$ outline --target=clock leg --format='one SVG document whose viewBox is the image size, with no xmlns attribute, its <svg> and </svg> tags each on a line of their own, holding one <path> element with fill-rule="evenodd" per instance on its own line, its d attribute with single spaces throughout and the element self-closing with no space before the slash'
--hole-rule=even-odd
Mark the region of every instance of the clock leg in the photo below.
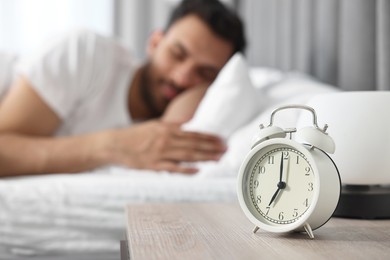
<svg viewBox="0 0 390 260">
<path fill-rule="evenodd" d="M 252 232 L 255 233 L 259 230 L 259 227 L 257 226 L 256 225 Z"/>
<path fill-rule="evenodd" d="M 312 230 L 309 224 L 307 222 L 304 226 L 304 228 L 306 232 L 312 240 L 313 238 L 314 240 L 314 235 Z"/>
</svg>

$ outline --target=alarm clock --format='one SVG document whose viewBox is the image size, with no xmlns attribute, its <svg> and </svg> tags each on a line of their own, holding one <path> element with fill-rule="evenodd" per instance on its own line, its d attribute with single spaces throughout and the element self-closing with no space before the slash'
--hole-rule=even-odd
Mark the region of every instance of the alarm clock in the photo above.
<svg viewBox="0 0 390 260">
<path fill-rule="evenodd" d="M 339 172 L 334 162 L 329 155 L 335 152 L 335 144 L 333 140 L 326 132 L 328 125 L 320 128 L 317 123 L 317 117 L 314 109 L 308 106 L 300 105 L 288 105 L 276 109 L 271 113 L 269 126 L 264 127 L 261 123 L 259 133 L 255 139 L 252 148 L 246 156 L 239 170 L 237 185 L 238 200 L 241 207 L 246 216 L 255 226 L 254 233 L 260 228 L 266 231 L 279 233 L 297 231 L 307 233 L 310 238 L 314 238 L 313 230 L 322 226 L 330 219 L 336 208 L 340 197 L 341 183 Z M 300 129 L 292 128 L 284 129 L 273 124 L 275 114 L 285 109 L 299 109 L 311 112 L 313 119 L 313 125 L 304 127 Z"/>
</svg>

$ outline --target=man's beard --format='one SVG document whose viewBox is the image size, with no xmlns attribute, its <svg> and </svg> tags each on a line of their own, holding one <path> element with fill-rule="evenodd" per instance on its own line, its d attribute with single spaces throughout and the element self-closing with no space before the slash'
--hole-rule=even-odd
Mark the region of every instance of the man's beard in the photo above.
<svg viewBox="0 0 390 260">
<path fill-rule="evenodd" d="M 165 109 L 161 109 L 157 106 L 156 101 L 152 94 L 153 88 L 152 71 L 150 62 L 146 64 L 145 64 L 143 68 L 141 69 L 140 84 L 140 89 L 141 97 L 144 102 L 149 109 L 149 110 L 151 114 L 151 118 L 156 118 L 160 117 L 163 113 Z"/>
</svg>

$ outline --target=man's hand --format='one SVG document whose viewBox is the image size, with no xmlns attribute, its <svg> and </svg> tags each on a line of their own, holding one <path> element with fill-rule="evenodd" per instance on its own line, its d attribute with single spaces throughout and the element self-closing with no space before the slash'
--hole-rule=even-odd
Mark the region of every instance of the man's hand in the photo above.
<svg viewBox="0 0 390 260">
<path fill-rule="evenodd" d="M 158 170 L 163 170 L 172 172 L 193 173 L 198 169 L 184 166 L 180 162 L 191 162 L 211 160 L 218 160 L 226 150 L 226 147 L 221 139 L 215 136 L 193 132 L 184 131 L 180 129 L 180 125 L 161 122 L 162 121 L 149 121 L 124 129 L 106 131 L 105 140 L 105 147 L 108 147 L 108 158 L 111 163 L 120 164 L 132 168 Z"/>
</svg>

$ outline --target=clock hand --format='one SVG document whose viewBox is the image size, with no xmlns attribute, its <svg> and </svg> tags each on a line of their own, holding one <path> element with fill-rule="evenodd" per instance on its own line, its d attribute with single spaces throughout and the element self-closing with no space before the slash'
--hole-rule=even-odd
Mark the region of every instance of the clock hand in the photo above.
<svg viewBox="0 0 390 260">
<path fill-rule="evenodd" d="M 281 156 L 280 171 L 280 177 L 279 182 L 282 182 L 283 170 L 283 160 L 284 162 L 283 153 L 282 151 Z"/>
<path fill-rule="evenodd" d="M 285 187 L 286 189 L 286 183 L 284 182 L 279 182 L 277 185 L 278 188 L 272 197 L 270 201 L 268 206 L 270 206 L 272 203 L 276 198 L 280 190 L 284 189 Z"/>
<path fill-rule="evenodd" d="M 280 176 L 279 183 L 277 185 L 278 188 L 272 197 L 270 201 L 268 206 L 270 206 L 276 198 L 280 190 L 285 188 L 286 187 L 286 183 L 282 181 L 283 179 L 283 163 L 284 165 L 283 151 L 281 154 L 280 172 Z"/>
<path fill-rule="evenodd" d="M 268 205 L 269 207 L 275 199 L 278 194 L 280 190 L 280 188 L 278 188 L 272 197 Z"/>
</svg>

